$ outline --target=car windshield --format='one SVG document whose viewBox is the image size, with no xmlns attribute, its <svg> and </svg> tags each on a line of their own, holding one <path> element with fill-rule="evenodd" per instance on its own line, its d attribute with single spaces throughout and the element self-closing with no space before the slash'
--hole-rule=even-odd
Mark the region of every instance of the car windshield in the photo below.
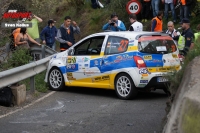
<svg viewBox="0 0 200 133">
<path fill-rule="evenodd" d="M 144 53 L 161 54 L 166 54 L 171 53 L 177 51 L 177 48 L 174 42 L 171 37 L 167 36 L 143 36 L 139 38 L 138 43 L 138 48 L 140 52 Z"/>
</svg>

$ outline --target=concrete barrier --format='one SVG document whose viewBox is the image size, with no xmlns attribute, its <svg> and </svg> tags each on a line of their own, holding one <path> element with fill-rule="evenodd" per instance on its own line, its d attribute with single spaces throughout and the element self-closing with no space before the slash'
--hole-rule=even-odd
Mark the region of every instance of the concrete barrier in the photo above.
<svg viewBox="0 0 200 133">
<path fill-rule="evenodd" d="M 11 89 L 14 96 L 13 100 L 14 102 L 13 101 L 14 105 L 20 105 L 25 102 L 26 98 L 26 88 L 25 84 L 21 84 L 23 85 L 15 86 L 10 86 Z"/>
<path fill-rule="evenodd" d="M 168 115 L 168 120 L 164 128 L 163 133 L 199 133 L 200 131 L 200 56 L 198 57 L 197 57 L 191 62 L 189 64 L 186 68 L 185 72 L 184 73 L 183 78 L 176 94 L 176 96 L 171 108 L 171 109 Z"/>
</svg>

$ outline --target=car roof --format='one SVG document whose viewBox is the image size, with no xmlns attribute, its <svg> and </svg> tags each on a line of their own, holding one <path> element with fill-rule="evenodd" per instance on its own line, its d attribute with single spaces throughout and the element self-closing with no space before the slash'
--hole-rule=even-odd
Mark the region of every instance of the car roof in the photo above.
<svg viewBox="0 0 200 133">
<path fill-rule="evenodd" d="M 109 32 L 103 32 L 92 34 L 93 35 L 103 35 L 118 36 L 123 36 L 121 37 L 125 36 L 129 38 L 133 38 L 137 39 L 141 36 L 146 35 L 157 35 L 161 36 L 159 35 L 164 36 L 170 36 L 168 34 L 161 32 L 155 32 L 143 31 L 139 32 L 131 31 L 120 31 L 116 32 L 112 31 L 107 31 Z"/>
</svg>

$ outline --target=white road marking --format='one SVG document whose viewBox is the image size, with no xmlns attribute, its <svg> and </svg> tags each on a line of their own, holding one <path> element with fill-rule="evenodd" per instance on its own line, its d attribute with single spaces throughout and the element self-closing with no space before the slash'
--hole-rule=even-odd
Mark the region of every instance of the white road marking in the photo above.
<svg viewBox="0 0 200 133">
<path fill-rule="evenodd" d="M 7 116 L 15 113 L 22 110 L 27 108 L 39 102 L 48 97 L 56 92 L 57 91 L 53 91 L 51 92 L 39 99 L 38 99 L 32 103 L 29 104 L 21 108 L 14 111 L 8 113 L 0 116 L 0 119 Z"/>
</svg>

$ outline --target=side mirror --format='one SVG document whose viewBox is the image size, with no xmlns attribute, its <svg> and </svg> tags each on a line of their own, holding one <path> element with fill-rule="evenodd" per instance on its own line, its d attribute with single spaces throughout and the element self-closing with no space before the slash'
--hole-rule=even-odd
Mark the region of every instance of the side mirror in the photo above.
<svg viewBox="0 0 200 133">
<path fill-rule="evenodd" d="M 68 54 L 69 55 L 74 55 L 74 49 L 69 49 Z"/>
</svg>

